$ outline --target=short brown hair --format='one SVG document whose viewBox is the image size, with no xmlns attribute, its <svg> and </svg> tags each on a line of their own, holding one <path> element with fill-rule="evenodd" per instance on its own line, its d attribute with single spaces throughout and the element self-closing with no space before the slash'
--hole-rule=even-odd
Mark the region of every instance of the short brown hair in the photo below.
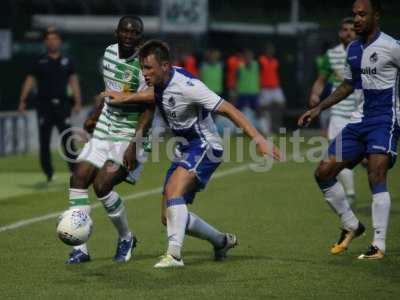
<svg viewBox="0 0 400 300">
<path fill-rule="evenodd" d="M 354 23 L 354 21 L 352 17 L 346 17 L 342 19 L 340 23 L 340 28 L 342 28 L 342 26 L 346 24 L 350 24 L 353 25 Z"/>
<path fill-rule="evenodd" d="M 169 47 L 165 42 L 158 40 L 150 40 L 144 44 L 140 47 L 139 52 L 139 58 L 142 62 L 142 60 L 150 55 L 154 55 L 156 59 L 159 63 L 164 62 L 171 62 L 171 57 Z"/>
<path fill-rule="evenodd" d="M 50 36 L 48 35 L 54 34 L 61 38 L 61 37 L 60 33 L 55 26 L 50 26 L 48 27 L 44 30 L 42 36 L 44 41 L 48 36 Z"/>
</svg>

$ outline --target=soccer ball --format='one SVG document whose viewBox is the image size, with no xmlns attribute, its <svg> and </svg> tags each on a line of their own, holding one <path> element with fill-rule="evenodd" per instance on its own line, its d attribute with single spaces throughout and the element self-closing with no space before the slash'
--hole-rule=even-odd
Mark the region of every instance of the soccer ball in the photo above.
<svg viewBox="0 0 400 300">
<path fill-rule="evenodd" d="M 80 245 L 86 242 L 89 238 L 91 234 L 92 230 L 92 225 L 93 223 L 89 215 L 86 211 L 78 209 L 70 209 L 61 214 L 58 220 L 57 231 L 58 236 L 64 243 L 68 245 L 75 246 Z"/>
</svg>

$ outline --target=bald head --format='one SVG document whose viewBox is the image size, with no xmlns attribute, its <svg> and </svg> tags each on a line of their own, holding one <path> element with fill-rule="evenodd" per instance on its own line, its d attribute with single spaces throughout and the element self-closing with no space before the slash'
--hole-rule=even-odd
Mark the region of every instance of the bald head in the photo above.
<svg viewBox="0 0 400 300">
<path fill-rule="evenodd" d="M 354 27 L 356 34 L 362 37 L 366 37 L 377 30 L 379 26 L 379 22 L 380 14 L 382 10 L 379 0 L 356 0 L 353 5 Z"/>
</svg>

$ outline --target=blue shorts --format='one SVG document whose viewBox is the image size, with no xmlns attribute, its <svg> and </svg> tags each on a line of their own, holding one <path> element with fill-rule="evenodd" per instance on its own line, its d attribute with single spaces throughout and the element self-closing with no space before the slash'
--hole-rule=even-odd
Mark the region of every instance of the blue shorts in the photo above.
<svg viewBox="0 0 400 300">
<path fill-rule="evenodd" d="M 205 188 L 210 178 L 222 161 L 223 150 L 212 149 L 210 146 L 203 146 L 203 147 L 196 143 L 192 143 L 184 146 L 177 146 L 176 156 L 173 162 L 167 172 L 164 182 L 163 194 L 164 194 L 166 185 L 170 177 L 176 169 L 180 166 L 191 172 L 195 172 L 197 179 L 197 186 L 194 190 L 184 195 L 185 203 L 192 203 L 195 197 L 196 193 Z"/>
<path fill-rule="evenodd" d="M 330 143 L 328 150 L 328 154 L 332 156 L 336 156 L 337 160 L 357 162 L 370 154 L 390 154 L 392 159 L 390 167 L 394 166 L 397 154 L 397 144 L 400 133 L 400 129 L 397 123 L 393 124 L 379 123 L 380 122 L 368 123 L 363 121 L 358 123 L 351 123 L 345 126 L 341 133 Z"/>
</svg>

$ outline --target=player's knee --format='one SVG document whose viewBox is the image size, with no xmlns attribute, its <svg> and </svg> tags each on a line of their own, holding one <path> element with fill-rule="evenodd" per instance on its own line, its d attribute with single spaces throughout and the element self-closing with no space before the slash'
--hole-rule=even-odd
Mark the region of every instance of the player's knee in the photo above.
<svg viewBox="0 0 400 300">
<path fill-rule="evenodd" d="M 325 191 L 328 188 L 332 186 L 336 183 L 336 179 L 333 172 L 332 171 L 329 167 L 328 165 L 321 164 L 315 171 L 314 176 L 317 183 L 321 190 L 321 191 Z"/>
<path fill-rule="evenodd" d="M 172 184 L 168 184 L 165 189 L 164 194 L 166 199 L 176 198 L 176 197 L 180 196 L 177 192 L 177 191 L 176 187 Z"/>
<path fill-rule="evenodd" d="M 375 170 L 369 171 L 368 176 L 369 183 L 371 187 L 373 187 L 377 185 L 386 184 L 386 171 L 381 169 L 379 169 Z"/>
<path fill-rule="evenodd" d="M 72 175 L 71 174 L 70 181 L 70 187 L 73 188 L 77 188 L 84 189 L 88 188 L 89 184 L 88 180 L 88 176 L 82 172 L 81 172 L 77 167 Z"/>
<path fill-rule="evenodd" d="M 165 197 L 168 199 L 173 198 L 173 193 L 171 189 L 166 188 L 164 192 Z"/>
<path fill-rule="evenodd" d="M 93 187 L 95 193 L 98 198 L 100 198 L 104 197 L 110 193 L 112 189 L 112 186 L 109 184 L 101 180 L 95 180 Z"/>
<path fill-rule="evenodd" d="M 330 173 L 328 169 L 325 167 L 321 165 L 315 170 L 314 175 L 314 177 L 317 183 L 320 183 L 325 181 L 331 179 Z"/>
</svg>

